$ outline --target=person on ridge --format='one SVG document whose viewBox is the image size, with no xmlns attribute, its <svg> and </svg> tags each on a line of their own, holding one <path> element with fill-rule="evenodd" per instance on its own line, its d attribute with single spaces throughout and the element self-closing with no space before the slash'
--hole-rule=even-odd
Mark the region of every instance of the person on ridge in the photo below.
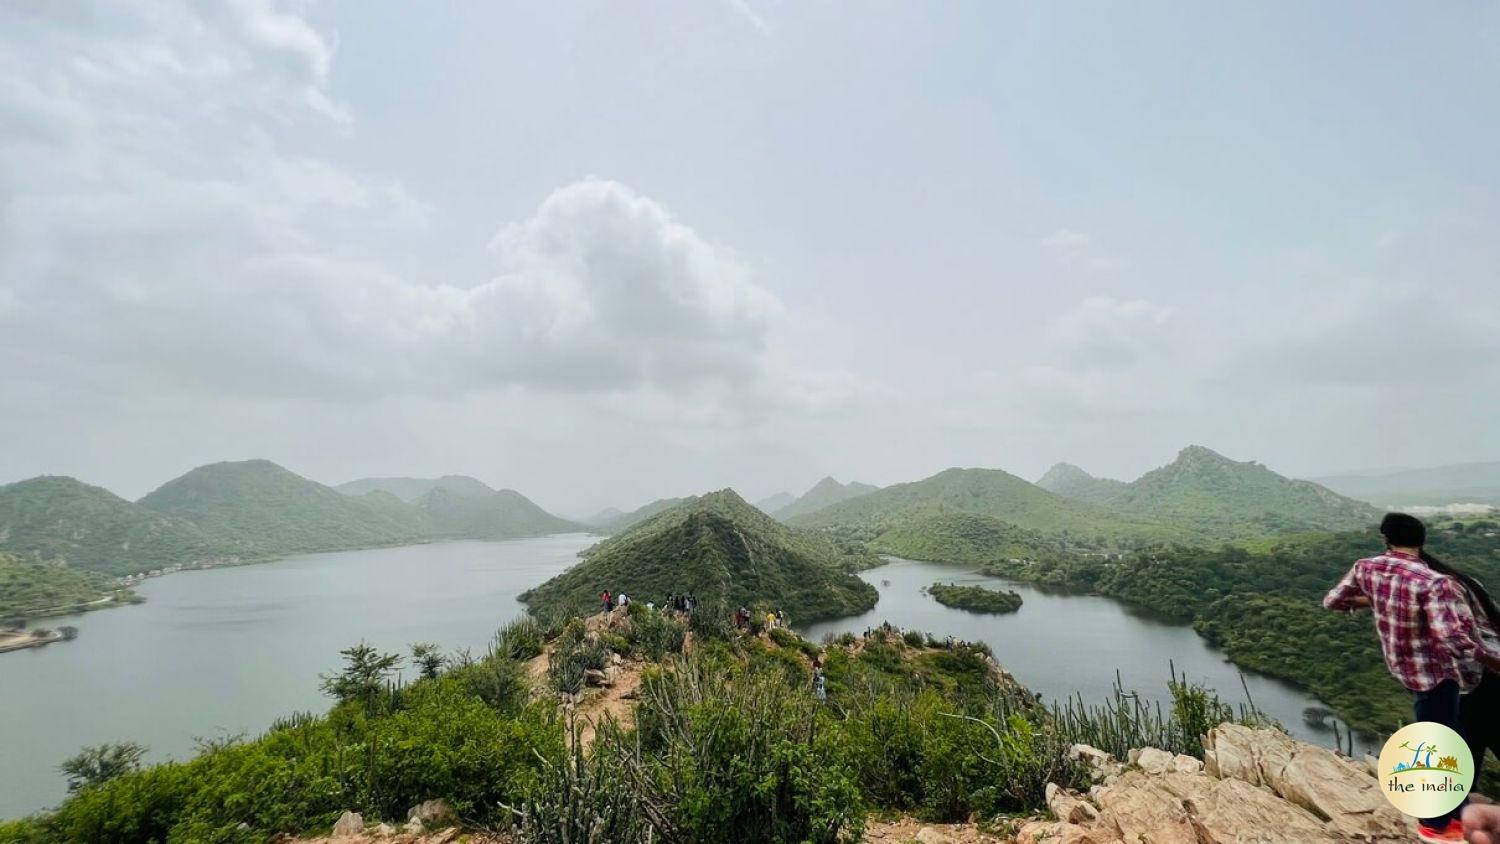
<svg viewBox="0 0 1500 844">
<path fill-rule="evenodd" d="M 601 594 L 601 602 L 603 607 L 603 611 L 607 613 L 611 611 L 613 607 L 611 594 L 608 590 L 604 590 Z"/>
<path fill-rule="evenodd" d="M 1448 566 L 1424 550 L 1427 529 L 1419 519 L 1404 513 L 1389 513 L 1379 525 L 1387 550 L 1380 555 L 1357 561 L 1343 579 L 1324 597 L 1324 607 L 1342 612 L 1371 608 L 1387 668 L 1414 696 L 1414 720 L 1441 723 L 1463 736 L 1473 751 L 1476 768 L 1481 768 L 1487 747 L 1500 755 L 1496 742 L 1496 720 L 1500 718 L 1500 636 L 1500 613 L 1479 581 Z M 1428 842 L 1463 842 L 1462 805 L 1441 817 L 1418 819 L 1418 838 Z"/>
</svg>

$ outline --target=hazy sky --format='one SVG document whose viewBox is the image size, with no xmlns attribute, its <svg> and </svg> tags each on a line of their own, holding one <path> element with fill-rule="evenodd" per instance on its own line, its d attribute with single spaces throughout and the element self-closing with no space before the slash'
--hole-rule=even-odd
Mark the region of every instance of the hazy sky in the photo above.
<svg viewBox="0 0 1500 844">
<path fill-rule="evenodd" d="M 1293 474 L 1500 458 L 1500 5 L 1489 3 L 844 3 L 750 0 L 668 3 L 98 2 L 0 4 L 0 482 L 42 473 L 71 474 L 134 498 L 198 463 L 264 456 L 325 483 L 373 474 L 469 473 L 567 513 L 732 485 L 751 497 L 807 487 L 825 473 L 884 485 L 954 465 L 1003 467 L 1032 478 L 1058 459 L 1128 479 L 1195 442 Z"/>
</svg>

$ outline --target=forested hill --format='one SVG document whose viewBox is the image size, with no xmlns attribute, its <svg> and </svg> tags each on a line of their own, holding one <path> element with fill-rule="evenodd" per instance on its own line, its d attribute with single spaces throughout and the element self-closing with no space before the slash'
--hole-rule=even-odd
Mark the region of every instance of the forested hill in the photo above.
<svg viewBox="0 0 1500 844">
<path fill-rule="evenodd" d="M 552 515 L 518 492 L 510 489 L 473 494 L 461 493 L 439 486 L 416 498 L 414 504 L 426 517 L 435 535 L 446 538 L 501 539 L 535 536 L 586 530 L 583 525 Z"/>
<path fill-rule="evenodd" d="M 145 507 L 192 522 L 224 546 L 243 556 L 254 557 L 420 542 L 432 535 L 423 515 L 394 496 L 379 491 L 355 498 L 300 476 L 266 459 L 211 464 L 194 469 L 167 483 L 140 500 Z"/>
<path fill-rule="evenodd" d="M 196 563 L 225 555 L 225 548 L 185 518 L 152 510 L 121 498 L 106 490 L 68 477 L 44 476 L 0 486 L 0 549 L 30 560 L 63 561 L 74 568 L 113 575 L 133 574 L 144 569 Z"/>
<path fill-rule="evenodd" d="M 814 513 L 834 504 L 877 491 L 878 487 L 858 482 L 841 483 L 832 477 L 825 477 L 800 497 L 775 509 L 765 510 L 779 520 L 788 521 L 798 516 Z"/>
<path fill-rule="evenodd" d="M 1200 445 L 1183 448 L 1174 461 L 1151 471 L 1128 484 L 1093 477 L 1070 464 L 1055 465 L 1039 483 L 1065 497 L 1103 507 L 1123 516 L 1162 522 L 1192 534 L 1197 541 L 1211 543 L 1309 531 L 1351 530 L 1375 524 L 1381 514 L 1371 505 L 1345 497 L 1315 483 L 1287 478 L 1254 461 L 1237 462 Z"/>
<path fill-rule="evenodd" d="M 877 590 L 851 573 L 856 564 L 825 537 L 785 526 L 751 506 L 729 489 L 687 500 L 587 550 L 578 565 L 522 596 L 535 613 L 546 615 L 587 611 L 597 604 L 600 591 L 624 592 L 642 601 L 661 601 L 667 593 L 693 593 L 704 607 L 714 605 L 720 613 L 742 604 L 785 610 L 797 623 L 858 613 L 875 605 Z"/>
<path fill-rule="evenodd" d="M 1132 546 L 1148 542 L 1189 538 L 1190 534 L 1168 524 L 1145 517 L 1125 516 L 1102 507 L 1058 496 L 1003 470 L 951 468 L 921 481 L 893 485 L 789 520 L 790 524 L 803 527 L 878 530 L 914 518 L 954 512 L 986 517 L 1054 537 L 1067 537 L 1080 544 L 1103 546 Z"/>
</svg>

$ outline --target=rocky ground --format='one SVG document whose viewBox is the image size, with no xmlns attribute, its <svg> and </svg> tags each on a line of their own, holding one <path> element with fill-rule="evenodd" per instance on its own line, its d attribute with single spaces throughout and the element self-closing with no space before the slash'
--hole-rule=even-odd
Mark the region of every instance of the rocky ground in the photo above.
<svg viewBox="0 0 1500 844">
<path fill-rule="evenodd" d="M 1293 740 L 1279 731 L 1224 724 L 1208 733 L 1204 762 L 1150 748 L 1134 751 L 1124 763 L 1090 748 L 1075 745 L 1074 752 L 1094 766 L 1096 785 L 1085 795 L 1049 786 L 1047 803 L 1054 818 L 1025 825 L 1016 837 L 1017 844 L 1245 844 L 1322 844 L 1326 842 L 1407 842 L 1415 840 L 1415 826 L 1385 801 L 1369 761 L 1353 761 L 1326 749 Z"/>
</svg>

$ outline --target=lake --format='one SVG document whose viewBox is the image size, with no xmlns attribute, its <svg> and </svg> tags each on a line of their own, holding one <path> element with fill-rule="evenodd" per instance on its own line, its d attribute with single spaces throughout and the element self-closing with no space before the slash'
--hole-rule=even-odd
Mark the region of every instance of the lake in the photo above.
<svg viewBox="0 0 1500 844">
<path fill-rule="evenodd" d="M 66 793 L 57 765 L 85 745 L 129 739 L 149 746 L 153 760 L 190 756 L 197 738 L 260 733 L 277 718 L 298 711 L 324 711 L 330 703 L 318 690 L 319 675 L 340 665 L 339 650 L 364 639 L 383 650 L 402 651 L 418 640 L 481 653 L 498 627 L 525 611 L 516 596 L 570 566 L 595 537 L 568 535 L 506 542 L 459 542 L 300 556 L 265 564 L 176 574 L 143 583 L 146 604 L 45 621 L 46 626 L 74 625 L 81 631 L 78 640 L 0 656 L 4 717 L 0 721 L 0 818 L 15 817 L 57 804 Z M 1049 595 L 1016 583 L 1026 602 L 1014 616 L 982 616 L 944 607 L 919 591 L 934 582 L 1000 582 L 957 566 L 896 561 L 861 575 L 882 592 L 878 608 L 862 616 L 810 626 L 806 632 L 816 639 L 826 632 L 860 631 L 885 619 L 901 626 L 989 642 L 1002 666 L 1049 699 L 1080 693 L 1090 702 L 1109 697 L 1118 665 L 1127 687 L 1164 696 L 1169 660 L 1231 701 L 1244 700 L 1237 671 L 1185 626 L 1167 624 L 1133 614 L 1115 602 L 1097 597 Z M 1258 676 L 1246 677 L 1256 703 L 1295 732 L 1313 738 L 1301 721 L 1302 709 L 1317 702 L 1287 686 Z"/>
<path fill-rule="evenodd" d="M 70 623 L 80 629 L 78 640 L 0 655 L 0 682 L 4 715 L 0 722 L 0 818 L 16 817 L 58 803 L 67 791 L 57 765 L 86 745 L 129 739 L 149 746 L 152 759 L 191 756 L 195 738 L 260 733 L 277 718 L 298 711 L 324 711 L 331 703 L 319 692 L 319 674 L 339 667 L 339 651 L 363 638 L 382 650 L 405 652 L 410 642 L 435 641 L 446 651 L 467 648 L 481 654 L 498 627 L 525 612 L 516 596 L 567 568 L 597 537 L 580 534 L 499 542 L 457 542 L 299 556 L 265 564 L 187 572 L 145 581 L 137 591 L 148 599 L 141 605 L 37 622 L 50 628 Z"/>
<path fill-rule="evenodd" d="M 988 643 L 1000 665 L 1048 702 L 1081 695 L 1086 703 L 1102 702 L 1112 697 L 1118 669 L 1122 687 L 1170 707 L 1167 685 L 1173 670 L 1216 691 L 1223 701 L 1237 705 L 1246 702 L 1246 686 L 1255 706 L 1281 723 L 1293 736 L 1332 746 L 1333 731 L 1306 725 L 1302 714 L 1307 707 L 1322 705 L 1317 699 L 1285 683 L 1254 673 L 1242 673 L 1219 651 L 1206 644 L 1189 626 L 1157 620 L 1104 597 L 1044 592 L 1034 586 L 981 574 L 967 566 L 891 559 L 889 563 L 860 574 L 881 592 L 877 607 L 862 615 L 798 627 L 803 635 L 817 642 L 827 633 L 862 632 L 886 621 L 899 627 Z M 980 614 L 946 607 L 920 590 L 939 582 L 1009 589 L 1023 596 L 1023 607 L 1013 614 Z M 1370 749 L 1373 745 L 1356 737 L 1355 750 Z"/>
</svg>

